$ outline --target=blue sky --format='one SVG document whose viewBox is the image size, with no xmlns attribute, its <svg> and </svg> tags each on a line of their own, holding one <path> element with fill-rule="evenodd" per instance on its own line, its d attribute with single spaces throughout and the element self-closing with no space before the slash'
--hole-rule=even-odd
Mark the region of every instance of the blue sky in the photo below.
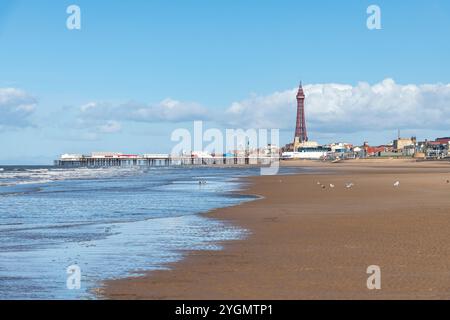
<svg viewBox="0 0 450 320">
<path fill-rule="evenodd" d="M 416 135 L 421 139 L 450 134 L 446 126 L 435 125 L 435 120 L 450 113 L 448 86 L 450 74 L 450 40 L 450 1 L 373 1 L 353 0 L 343 1 L 185 0 L 117 1 L 95 0 L 38 0 L 19 1 L 1 0 L 0 8 L 0 117 L 1 164 L 24 163 L 48 163 L 63 152 L 88 153 L 92 151 L 120 151 L 132 153 L 168 152 L 174 144 L 169 137 L 173 129 L 183 127 L 190 128 L 194 119 L 206 119 L 208 126 L 221 128 L 249 124 L 256 126 L 263 121 L 248 121 L 254 111 L 258 117 L 270 116 L 275 119 L 272 124 L 282 129 L 281 137 L 284 144 L 291 141 L 295 119 L 295 104 L 290 105 L 289 95 L 301 78 L 311 93 L 311 105 L 306 102 L 307 112 L 311 112 L 310 138 L 324 143 L 333 140 L 344 140 L 358 144 L 366 140 L 374 144 L 387 142 L 395 137 L 398 126 L 405 135 Z M 389 111 L 400 105 L 402 111 L 416 111 L 423 105 L 432 108 L 422 123 L 409 116 L 407 121 L 389 122 L 399 114 L 390 115 Z M 66 25 L 66 7 L 76 3 L 81 9 L 82 30 L 67 30 Z M 381 8 L 382 30 L 367 30 L 367 6 L 375 4 Z M 324 101 L 312 93 L 319 88 L 327 90 L 330 100 Z M 370 109 L 371 123 L 361 122 L 361 110 Z M 173 104 L 182 116 L 167 115 L 164 109 Z M 406 85 L 412 85 L 415 93 L 402 100 L 397 98 L 410 91 Z M 129 112 L 146 109 L 146 115 L 140 119 Z M 238 114 L 229 111 L 233 105 L 240 105 Z M 380 105 L 381 100 L 388 110 L 371 108 Z M 371 104 L 369 97 L 379 100 Z M 96 108 L 101 111 L 85 113 Z M 357 93 L 364 96 L 350 98 Z M 336 84 L 350 86 L 345 89 Z"/>
</svg>

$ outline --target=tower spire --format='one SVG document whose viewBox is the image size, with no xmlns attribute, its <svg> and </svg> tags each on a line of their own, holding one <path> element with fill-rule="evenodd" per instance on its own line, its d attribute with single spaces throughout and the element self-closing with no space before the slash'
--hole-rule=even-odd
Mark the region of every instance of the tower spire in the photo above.
<svg viewBox="0 0 450 320">
<path fill-rule="evenodd" d="M 306 127 L 305 110 L 304 106 L 305 96 L 302 85 L 302 81 L 300 81 L 299 87 L 296 98 L 297 98 L 297 118 L 296 122 L 295 141 L 297 141 L 301 143 L 304 142 L 308 141 L 308 139 Z"/>
</svg>

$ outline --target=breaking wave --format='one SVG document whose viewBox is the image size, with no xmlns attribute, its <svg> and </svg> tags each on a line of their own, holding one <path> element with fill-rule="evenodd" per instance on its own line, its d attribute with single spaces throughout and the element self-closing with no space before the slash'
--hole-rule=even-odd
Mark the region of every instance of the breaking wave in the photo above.
<svg viewBox="0 0 450 320">
<path fill-rule="evenodd" d="M 8 186 L 25 185 L 49 183 L 56 181 L 69 180 L 86 180 L 108 178 L 128 176 L 139 173 L 143 171 L 141 168 L 72 168 L 68 169 L 52 168 L 40 168 L 36 169 L 15 167 L 13 168 L 0 168 L 0 186 Z"/>
</svg>

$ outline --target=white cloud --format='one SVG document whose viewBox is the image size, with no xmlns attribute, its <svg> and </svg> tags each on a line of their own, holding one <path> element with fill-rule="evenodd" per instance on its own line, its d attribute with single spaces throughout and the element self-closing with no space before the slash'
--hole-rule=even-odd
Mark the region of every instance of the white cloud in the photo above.
<svg viewBox="0 0 450 320">
<path fill-rule="evenodd" d="M 121 104 L 114 104 L 106 102 L 97 102 L 93 101 L 80 106 L 75 116 L 74 126 L 79 129 L 93 133 L 98 137 L 101 134 L 111 134 L 121 132 L 123 122 L 143 122 L 147 123 L 166 122 L 177 122 L 201 120 L 205 120 L 209 119 L 208 110 L 197 103 L 181 102 L 173 99 L 167 98 L 156 104 L 149 105 L 140 103 L 132 102 Z"/>
<path fill-rule="evenodd" d="M 346 132 L 371 131 L 402 128 L 409 129 L 448 129 L 450 122 L 450 85 L 440 84 L 412 85 L 403 85 L 397 84 L 391 79 L 387 79 L 374 85 L 362 82 L 355 86 L 343 84 L 316 84 L 304 86 L 306 98 L 305 107 L 308 127 L 312 130 L 323 132 Z M 297 87 L 265 96 L 254 95 L 245 100 L 233 103 L 226 111 L 225 121 L 234 126 L 242 127 L 290 129 L 294 127 L 296 114 L 296 97 Z"/>
<path fill-rule="evenodd" d="M 80 107 L 80 117 L 83 119 L 98 119 L 120 121 L 155 122 L 177 122 L 199 120 L 204 120 L 208 118 L 208 110 L 197 103 L 182 102 L 168 98 L 154 105 L 148 105 L 134 102 L 130 102 L 119 105 L 114 105 L 107 103 L 91 102 Z"/>
<path fill-rule="evenodd" d="M 21 90 L 14 88 L 0 88 L 0 127 L 24 127 L 30 125 L 29 120 L 29 116 L 35 111 L 37 104 L 36 99 L 27 93 Z"/>
</svg>

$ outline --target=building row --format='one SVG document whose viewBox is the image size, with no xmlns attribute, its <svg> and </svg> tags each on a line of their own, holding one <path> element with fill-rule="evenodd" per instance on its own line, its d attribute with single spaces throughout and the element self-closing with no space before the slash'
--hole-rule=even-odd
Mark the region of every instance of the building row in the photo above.
<svg viewBox="0 0 450 320">
<path fill-rule="evenodd" d="M 393 141 L 392 143 L 385 145 L 370 147 L 367 142 L 364 145 L 364 149 L 367 156 L 388 157 L 411 157 L 427 159 L 437 159 L 450 157 L 450 137 L 446 137 L 438 138 L 433 141 L 427 140 L 421 141 L 417 141 L 416 137 L 412 137 L 410 138 L 399 138 Z"/>
<path fill-rule="evenodd" d="M 333 143 L 325 145 L 320 145 L 316 142 L 308 141 L 286 145 L 281 154 L 281 158 L 286 160 L 291 159 L 321 159 L 325 160 L 357 158 L 382 157 L 392 157 L 396 158 L 405 157 L 412 157 L 422 159 L 438 159 L 450 157 L 450 137 L 437 138 L 433 141 L 426 140 L 422 141 L 417 141 L 416 137 L 404 138 L 399 138 L 388 144 L 373 146 L 366 142 L 361 146 L 355 146 L 349 143 Z"/>
</svg>

